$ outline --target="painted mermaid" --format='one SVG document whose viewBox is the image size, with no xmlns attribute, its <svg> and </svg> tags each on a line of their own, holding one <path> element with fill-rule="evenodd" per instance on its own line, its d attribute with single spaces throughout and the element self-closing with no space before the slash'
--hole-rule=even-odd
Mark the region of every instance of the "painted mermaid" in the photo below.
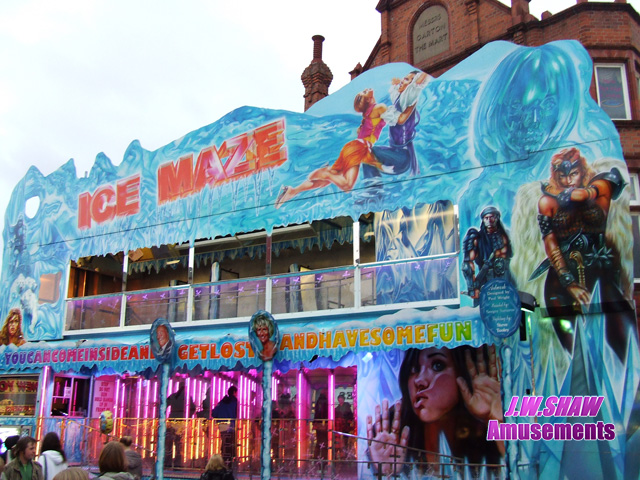
<svg viewBox="0 0 640 480">
<path fill-rule="evenodd" d="M 378 168 L 382 167 L 371 152 L 372 145 L 376 142 L 386 122 L 381 117 L 387 108 L 384 104 L 377 104 L 375 100 L 373 90 L 367 89 L 355 95 L 354 104 L 354 110 L 362 114 L 362 121 L 357 133 L 357 139 L 351 141 L 344 145 L 337 159 L 333 165 L 319 168 L 312 172 L 306 180 L 296 187 L 283 186 L 276 200 L 275 207 L 280 208 L 282 204 L 303 192 L 325 187 L 332 184 L 344 191 L 351 191 L 358 177 L 361 164 L 366 164 Z"/>
</svg>

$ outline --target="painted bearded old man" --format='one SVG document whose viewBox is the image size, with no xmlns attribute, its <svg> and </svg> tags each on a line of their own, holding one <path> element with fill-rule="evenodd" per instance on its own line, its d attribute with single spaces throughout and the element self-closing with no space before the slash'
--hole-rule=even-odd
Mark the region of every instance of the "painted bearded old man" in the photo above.
<svg viewBox="0 0 640 480">
<path fill-rule="evenodd" d="M 507 233 L 501 222 L 501 213 L 495 206 L 488 206 L 482 210 L 480 216 L 482 223 L 479 230 L 472 228 L 468 230 L 463 241 L 464 257 L 462 271 L 467 283 L 468 290 L 467 294 L 474 300 L 474 307 L 478 306 L 479 294 L 482 286 L 492 279 L 502 278 L 511 282 L 511 276 L 509 268 L 509 264 L 512 253 L 510 241 Z"/>
</svg>

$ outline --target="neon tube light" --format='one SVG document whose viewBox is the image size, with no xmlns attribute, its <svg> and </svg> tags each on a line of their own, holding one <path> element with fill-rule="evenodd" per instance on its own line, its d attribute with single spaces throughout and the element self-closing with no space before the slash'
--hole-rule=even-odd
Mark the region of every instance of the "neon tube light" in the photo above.
<svg viewBox="0 0 640 480">
<path fill-rule="evenodd" d="M 333 445 L 334 437 L 333 433 L 335 412 L 334 411 L 335 385 L 335 375 L 332 369 L 329 376 L 329 420 L 328 453 L 328 459 L 332 461 Z"/>
</svg>

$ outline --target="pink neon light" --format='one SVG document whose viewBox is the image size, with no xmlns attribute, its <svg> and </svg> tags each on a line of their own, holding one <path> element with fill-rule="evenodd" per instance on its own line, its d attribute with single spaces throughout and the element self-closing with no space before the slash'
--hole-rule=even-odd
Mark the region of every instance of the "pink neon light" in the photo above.
<svg viewBox="0 0 640 480">
<path fill-rule="evenodd" d="M 142 389 L 141 378 L 137 376 L 136 380 L 137 398 L 137 406 L 136 410 L 137 410 L 136 418 L 139 419 L 141 415 L 142 403 Z M 136 425 L 136 439 L 140 439 L 140 434 L 141 422 L 137 420 Z"/>
<path fill-rule="evenodd" d="M 332 369 L 329 376 L 329 436 L 329 449 L 328 453 L 329 457 L 329 460 L 332 460 L 334 436 L 332 431 L 334 427 L 333 421 L 335 416 L 334 406 L 335 390 L 335 375 Z"/>
<path fill-rule="evenodd" d="M 250 397 L 249 395 L 250 391 L 248 387 L 248 380 L 245 376 L 241 376 L 242 401 L 242 413 L 241 418 L 248 418 L 248 406 Z"/>
<path fill-rule="evenodd" d="M 124 418 L 125 397 L 126 391 L 126 385 L 123 383 L 121 383 L 121 391 L 122 389 L 121 395 L 121 399 L 122 399 L 120 407 L 120 418 Z"/>
<path fill-rule="evenodd" d="M 46 365 L 43 369 L 43 377 L 42 386 L 40 394 L 40 408 L 39 415 L 41 418 L 45 416 L 44 411 L 46 399 L 46 389 L 49 371 L 50 367 Z M 40 436 L 37 437 L 40 438 Z"/>
<path fill-rule="evenodd" d="M 158 389 L 159 383 L 156 378 L 155 380 L 154 378 L 153 385 L 153 398 L 156 399 L 158 398 Z M 155 401 L 153 404 L 151 416 L 152 418 L 156 418 L 157 410 L 157 405 L 158 405 Z"/>
<path fill-rule="evenodd" d="M 185 401 L 184 410 L 186 413 L 187 417 L 189 417 L 189 405 L 192 398 L 192 384 L 191 380 L 188 376 L 186 379 L 185 392 L 186 390 Z"/>
<path fill-rule="evenodd" d="M 45 417 L 45 409 L 46 395 L 47 381 L 50 367 L 46 366 L 43 369 L 43 379 L 40 394 L 40 403 L 39 418 L 41 419 Z M 44 426 L 42 421 L 38 421 L 37 426 L 36 438 L 41 438 L 42 436 Z"/>
<path fill-rule="evenodd" d="M 335 415 L 334 406 L 335 400 L 334 402 L 335 394 L 335 375 L 332 369 L 329 376 L 329 420 L 334 420 Z"/>
<path fill-rule="evenodd" d="M 297 407 L 297 419 L 303 419 L 302 410 L 303 385 L 302 370 L 299 370 L 297 377 L 297 392 L 298 392 L 296 401 Z"/>
<path fill-rule="evenodd" d="M 151 381 L 147 381 L 146 384 L 145 404 L 144 411 L 144 418 L 149 418 L 149 406 L 150 386 Z"/>
<path fill-rule="evenodd" d="M 296 403 L 297 417 L 298 421 L 296 438 L 297 444 L 297 456 L 298 460 L 297 464 L 298 468 L 301 467 L 301 463 L 300 459 L 303 458 L 302 445 L 302 417 L 303 419 L 302 410 L 303 388 L 303 381 L 302 370 L 299 370 L 297 377 L 297 394 Z"/>
<path fill-rule="evenodd" d="M 218 398 L 218 388 L 219 380 L 217 376 L 212 377 L 212 393 L 211 391 L 212 398 L 211 396 L 212 402 L 212 407 L 217 404 Z"/>
<path fill-rule="evenodd" d="M 116 376 L 116 396 L 114 406 L 114 412 L 113 412 L 116 417 L 118 416 L 118 409 L 120 402 L 120 378 Z"/>
<path fill-rule="evenodd" d="M 151 381 L 146 381 L 146 387 L 144 413 L 144 417 L 145 419 L 149 418 L 148 413 L 149 415 L 149 407 L 150 385 Z M 145 449 L 142 454 L 145 459 L 147 455 L 146 450 L 147 446 L 148 442 L 148 432 L 144 432 L 142 439 L 143 448 Z"/>
</svg>

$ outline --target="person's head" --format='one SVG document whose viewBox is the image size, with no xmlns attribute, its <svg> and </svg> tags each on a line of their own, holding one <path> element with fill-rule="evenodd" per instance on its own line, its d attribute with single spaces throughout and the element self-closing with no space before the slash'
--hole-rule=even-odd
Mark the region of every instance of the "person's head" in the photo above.
<svg viewBox="0 0 640 480">
<path fill-rule="evenodd" d="M 501 217 L 500 211 L 496 207 L 488 206 L 482 210 L 480 216 L 482 220 L 484 228 L 488 233 L 492 233 L 496 231 Z"/>
<path fill-rule="evenodd" d="M 446 348 L 429 347 L 421 350 L 412 349 L 407 352 L 400 371 L 401 387 L 403 391 L 403 397 L 408 397 L 408 406 L 422 423 L 429 423 L 438 421 L 455 408 L 460 399 L 459 390 L 456 381 L 458 373 L 452 351 Z"/>
<path fill-rule="evenodd" d="M 594 175 L 594 173 L 587 163 L 585 158 L 577 148 L 573 147 L 561 151 L 552 156 L 550 171 L 550 184 L 558 190 L 563 190 L 567 188 L 578 188 L 586 186 Z"/>
<path fill-rule="evenodd" d="M 99 469 L 101 474 L 109 472 L 121 472 L 126 471 L 127 465 L 124 445 L 117 441 L 109 441 L 103 448 L 100 454 L 98 462 Z"/>
<path fill-rule="evenodd" d="M 359 113 L 364 113 L 368 109 L 371 104 L 375 102 L 374 94 L 372 89 L 366 89 L 356 95 L 354 99 L 354 110 Z"/>
<path fill-rule="evenodd" d="M 214 454 L 207 463 L 206 468 L 207 471 L 212 471 L 221 470 L 225 468 L 224 460 L 223 460 L 222 456 L 218 454 Z"/>
<path fill-rule="evenodd" d="M 291 406 L 291 395 L 288 393 L 284 393 L 279 396 L 278 402 L 280 407 L 280 408 L 284 410 L 288 410 Z"/>
<path fill-rule="evenodd" d="M 412 71 L 403 78 L 400 82 L 398 87 L 398 91 L 399 93 L 403 93 L 406 89 L 413 81 L 415 77 L 419 72 L 420 71 Z"/>
<path fill-rule="evenodd" d="M 164 325 L 158 325 L 156 329 L 156 334 L 159 346 L 163 347 L 168 343 L 169 339 L 169 333 L 167 327 Z"/>
<path fill-rule="evenodd" d="M 402 424 L 411 426 L 408 446 L 416 448 L 424 449 L 424 428 L 414 428 L 413 425 L 432 425 L 440 428 L 444 422 L 451 422 L 456 426 L 473 424 L 477 422 L 466 410 L 456 381 L 458 377 L 462 377 L 469 389 L 473 391 L 469 372 L 466 366 L 465 351 L 474 351 L 473 347 L 461 346 L 452 349 L 431 347 L 424 349 L 410 349 L 406 351 L 399 373 L 399 384 L 402 394 Z"/>
<path fill-rule="evenodd" d="M 20 308 L 14 308 L 9 311 L 4 324 L 0 333 L 0 338 L 2 338 L 5 345 L 12 341 L 23 338 L 23 334 L 21 325 L 22 321 L 22 316 Z"/>
<path fill-rule="evenodd" d="M 9 436 L 5 439 L 4 443 L 6 450 L 12 450 L 15 446 L 20 438 L 20 436 L 18 435 L 11 435 L 13 436 Z"/>
<path fill-rule="evenodd" d="M 59 437 L 57 433 L 53 432 L 49 432 L 43 437 L 41 444 L 41 452 L 49 451 L 50 450 L 59 452 L 62 456 L 64 461 L 66 459 L 65 454 Z"/>
<path fill-rule="evenodd" d="M 89 480 L 89 475 L 87 471 L 81 468 L 77 467 L 70 467 L 60 472 L 53 477 L 53 480 Z"/>
<path fill-rule="evenodd" d="M 265 315 L 259 315 L 254 318 L 253 329 L 261 343 L 263 344 L 267 343 L 274 333 L 274 326 L 272 321 Z"/>
<path fill-rule="evenodd" d="M 124 436 L 119 439 L 120 443 L 126 448 L 130 448 L 133 442 L 133 440 L 131 436 Z"/>
<path fill-rule="evenodd" d="M 341 392 L 338 396 L 338 401 L 339 405 L 340 405 L 344 404 L 345 400 L 345 396 L 344 392 Z"/>
<path fill-rule="evenodd" d="M 230 397 L 236 397 L 237 393 L 237 387 L 233 386 L 231 386 L 228 388 L 227 395 Z"/>
<path fill-rule="evenodd" d="M 24 436 L 19 439 L 14 447 L 13 446 L 12 454 L 14 458 L 19 458 L 21 462 L 26 463 L 34 459 L 36 452 L 36 440 L 32 437 L 28 436 Z"/>
</svg>

